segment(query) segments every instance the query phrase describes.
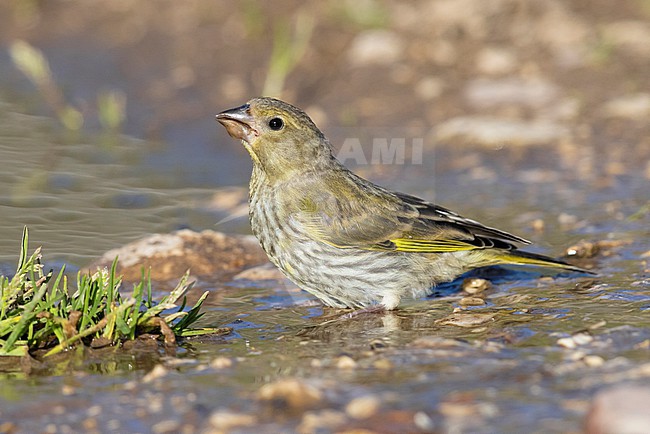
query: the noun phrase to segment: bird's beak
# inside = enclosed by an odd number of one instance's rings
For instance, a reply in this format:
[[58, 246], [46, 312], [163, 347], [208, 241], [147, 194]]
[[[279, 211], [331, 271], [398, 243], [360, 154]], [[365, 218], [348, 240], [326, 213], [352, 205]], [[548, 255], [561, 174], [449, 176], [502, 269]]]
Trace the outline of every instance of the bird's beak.
[[257, 130], [254, 127], [255, 121], [250, 112], [250, 104], [246, 104], [242, 106], [224, 111], [216, 115], [216, 120], [224, 126], [231, 137], [242, 140], [250, 144], [253, 139], [259, 135]]

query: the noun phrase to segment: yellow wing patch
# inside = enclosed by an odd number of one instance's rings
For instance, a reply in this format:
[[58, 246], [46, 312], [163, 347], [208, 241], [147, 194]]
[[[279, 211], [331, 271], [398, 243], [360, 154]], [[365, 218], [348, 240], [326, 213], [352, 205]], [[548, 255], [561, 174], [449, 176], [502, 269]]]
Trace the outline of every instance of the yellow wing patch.
[[481, 249], [483, 246], [478, 246], [459, 240], [435, 240], [407, 239], [402, 238], [389, 240], [394, 246], [394, 250], [402, 252], [427, 253], [440, 253], [447, 252], [464, 251]]

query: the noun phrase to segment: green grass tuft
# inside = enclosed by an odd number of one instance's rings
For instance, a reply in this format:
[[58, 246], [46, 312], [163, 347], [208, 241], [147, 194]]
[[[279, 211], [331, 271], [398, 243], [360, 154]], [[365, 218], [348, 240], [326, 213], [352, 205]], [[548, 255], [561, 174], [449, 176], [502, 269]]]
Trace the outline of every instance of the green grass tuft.
[[[41, 259], [41, 249], [37, 248], [32, 255], [28, 256], [28, 229], [24, 228], [20, 255], [16, 273], [11, 279], [0, 275], [0, 356], [22, 356], [37, 350], [47, 350], [46, 357], [76, 345], [93, 343], [114, 344], [136, 338], [143, 333], [159, 332], [163, 337], [166, 346], [176, 345], [176, 336], [193, 336], [215, 332], [216, 329], [191, 329], [192, 325], [201, 318], [200, 309], [209, 292], [204, 293], [189, 311], [184, 311], [186, 304], [185, 295], [194, 283], [188, 283], [189, 272], [183, 276], [177, 286], [157, 303], [152, 300], [151, 279], [143, 273], [141, 281], [134, 286], [131, 296], [123, 297], [119, 291], [122, 281], [121, 276], [116, 275], [117, 257], [110, 269], [100, 269], [92, 274], [78, 273], [75, 293], [70, 293], [64, 267], [55, 276], [51, 270], [45, 274]], [[163, 316], [163, 312], [176, 308], [175, 312]]]

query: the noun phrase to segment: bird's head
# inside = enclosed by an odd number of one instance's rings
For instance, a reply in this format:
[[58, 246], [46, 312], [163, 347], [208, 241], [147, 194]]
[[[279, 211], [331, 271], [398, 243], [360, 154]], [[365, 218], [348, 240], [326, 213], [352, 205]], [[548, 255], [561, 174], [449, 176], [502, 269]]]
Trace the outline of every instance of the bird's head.
[[215, 119], [222, 124], [233, 138], [240, 139], [255, 163], [270, 176], [282, 177], [306, 170], [331, 159], [331, 148], [324, 136], [309, 117], [297, 107], [276, 99], [263, 97], [253, 99], [244, 105], [218, 114]]

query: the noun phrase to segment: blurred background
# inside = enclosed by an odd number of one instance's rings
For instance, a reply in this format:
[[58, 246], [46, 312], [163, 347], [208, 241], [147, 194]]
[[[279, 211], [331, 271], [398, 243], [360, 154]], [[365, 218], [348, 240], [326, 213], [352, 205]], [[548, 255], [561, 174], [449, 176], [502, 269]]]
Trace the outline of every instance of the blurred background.
[[[555, 0], [438, 0], [396, 1], [364, 0], [308, 2], [115, 0], [108, 2], [1, 0], [0, 13], [0, 263], [11, 267], [17, 256], [22, 226], [29, 225], [33, 246], [43, 244], [47, 259], [82, 266], [112, 248], [148, 234], [186, 228], [248, 233], [246, 194], [251, 162], [245, 152], [214, 120], [214, 114], [260, 95], [279, 97], [306, 110], [337, 148], [351, 138], [359, 142], [369, 162], [374, 139], [405, 139], [408, 153], [404, 163], [366, 164], [358, 159], [345, 163], [376, 182], [435, 200], [462, 213], [530, 238], [544, 233], [545, 250], [594, 233], [616, 232], [617, 222], [647, 205], [650, 171], [650, 0]], [[424, 143], [421, 162], [407, 157], [412, 140]]]

